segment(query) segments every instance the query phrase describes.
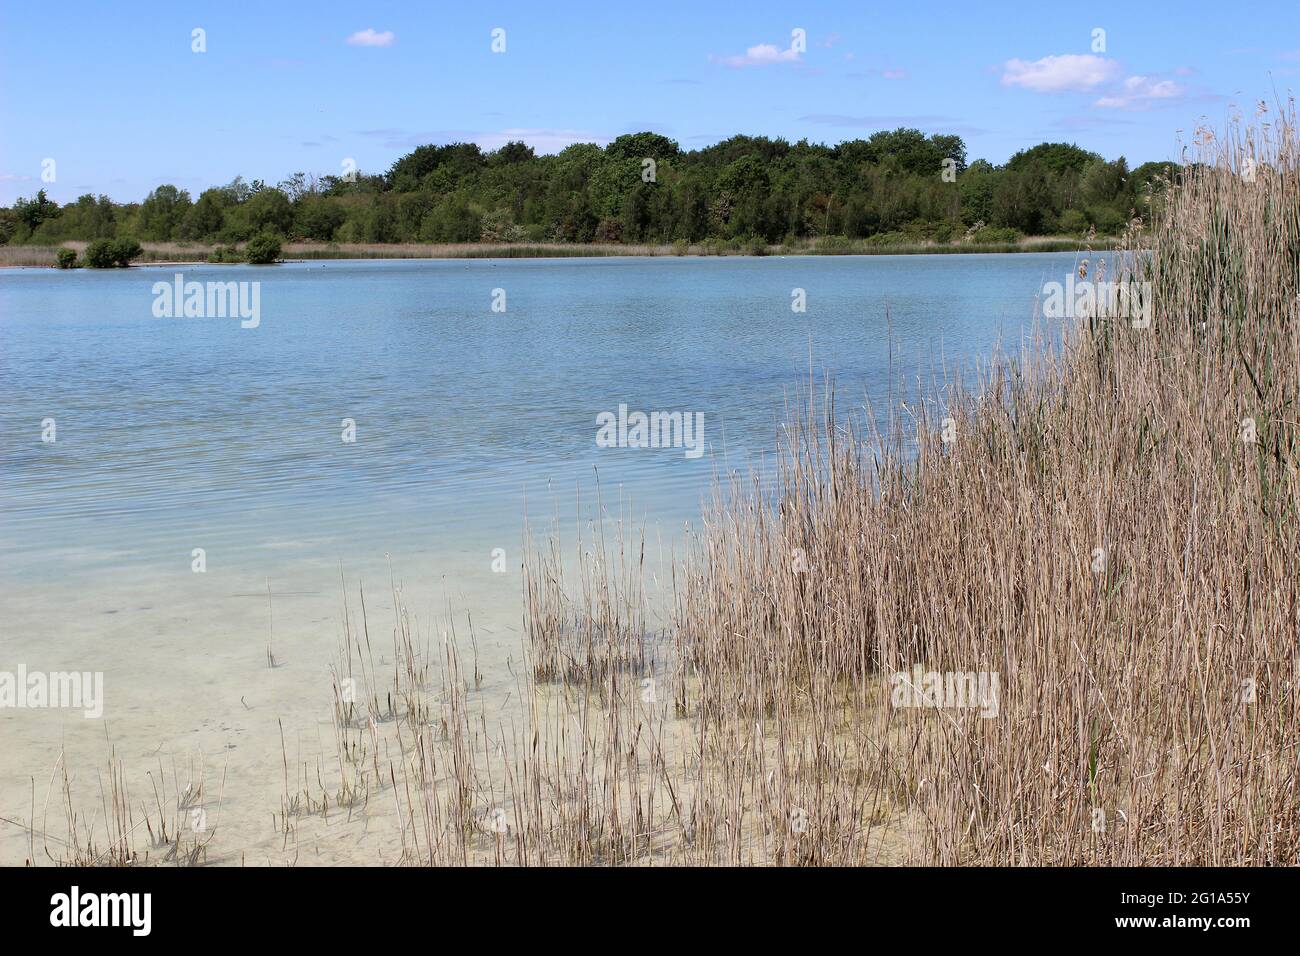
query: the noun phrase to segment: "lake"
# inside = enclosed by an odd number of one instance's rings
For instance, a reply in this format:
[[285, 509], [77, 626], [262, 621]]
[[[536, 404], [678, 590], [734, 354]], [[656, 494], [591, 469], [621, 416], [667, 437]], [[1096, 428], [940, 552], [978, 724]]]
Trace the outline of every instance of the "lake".
[[[643, 525], [656, 553], [668, 553], [719, 473], [751, 467], [773, 450], [785, 403], [813, 368], [833, 374], [842, 407], [888, 408], [890, 374], [914, 385], [1018, 347], [1031, 328], [1041, 287], [1074, 271], [1075, 254], [309, 262], [268, 267], [189, 265], [106, 271], [0, 271], [0, 670], [104, 672], [103, 719], [85, 720], [77, 710], [0, 709], [0, 816], [26, 819], [39, 809], [60, 751], [92, 781], [110, 752], [141, 765], [196, 759], [226, 779], [223, 802], [230, 851], [252, 849], [247, 862], [281, 862], [284, 851], [266, 821], [281, 792], [281, 724], [290, 761], [330, 738], [329, 664], [341, 632], [341, 581], [365, 584], [368, 609], [391, 632], [390, 571], [428, 634], [442, 627], [448, 611], [472, 618], [483, 663], [482, 707], [506, 708], [521, 637], [520, 565], [526, 512], [535, 530], [589, 518], [598, 493], [607, 511]], [[187, 283], [257, 283], [257, 317], [159, 317], [159, 303], [179, 272]], [[636, 413], [682, 413], [659, 422], [671, 447], [635, 447]], [[21, 863], [31, 849], [23, 831], [0, 824], [0, 863]], [[317, 853], [326, 862], [366, 850], [369, 832]], [[268, 639], [278, 666], [266, 666]]]

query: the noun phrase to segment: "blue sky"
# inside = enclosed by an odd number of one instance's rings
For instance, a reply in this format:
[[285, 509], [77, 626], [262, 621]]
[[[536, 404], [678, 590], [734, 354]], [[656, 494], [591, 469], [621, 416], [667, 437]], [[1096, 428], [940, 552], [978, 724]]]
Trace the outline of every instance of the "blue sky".
[[[43, 187], [61, 203], [88, 191], [134, 201], [165, 181], [197, 193], [241, 175], [274, 183], [297, 171], [339, 174], [349, 158], [364, 172], [379, 172], [419, 143], [473, 140], [488, 149], [518, 138], [545, 152], [643, 129], [659, 131], [694, 149], [739, 132], [834, 143], [902, 125], [963, 135], [970, 157], [1003, 162], [1016, 150], [1045, 140], [1073, 142], [1131, 163], [1176, 157], [1199, 123], [1221, 127], [1235, 111], [1250, 117], [1258, 100], [1285, 101], [1300, 80], [1300, 2], [1086, 4], [1047, 2], [906, 3], [845, 0], [841, 2], [649, 3], [244, 2], [7, 2], [0, 9], [0, 204]], [[491, 51], [493, 28], [505, 29], [505, 53]], [[205, 30], [206, 53], [192, 52], [193, 29]], [[46, 159], [53, 159], [54, 182], [41, 181]], [[1094, 50], [1096, 28], [1104, 30], [1105, 50]], [[805, 30], [806, 50], [791, 39], [795, 29]]]

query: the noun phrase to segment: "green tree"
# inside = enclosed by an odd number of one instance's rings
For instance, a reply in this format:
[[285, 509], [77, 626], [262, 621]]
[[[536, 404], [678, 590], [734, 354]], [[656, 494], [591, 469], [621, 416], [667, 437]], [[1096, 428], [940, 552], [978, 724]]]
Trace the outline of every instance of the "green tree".
[[224, 189], [217, 188], [206, 190], [200, 194], [199, 199], [186, 213], [179, 230], [181, 238], [189, 240], [202, 240], [217, 236], [225, 226], [226, 209], [232, 204], [229, 192]]
[[[90, 241], [128, 235], [237, 244], [266, 233], [341, 242], [468, 241], [619, 241], [695, 243], [713, 239], [739, 247], [841, 236], [877, 242], [945, 240], [983, 222], [984, 237], [1080, 230], [1081, 221], [1112, 233], [1148, 211], [1180, 169], [1175, 163], [1148, 163], [1129, 173], [1124, 158], [1110, 161], [1070, 143], [1044, 143], [1019, 151], [1001, 168], [979, 159], [967, 165], [966, 145], [958, 136], [898, 127], [834, 145], [742, 134], [693, 151], [661, 134], [647, 131], [623, 134], [604, 148], [594, 143], [577, 143], [553, 155], [541, 155], [517, 140], [487, 154], [474, 144], [421, 145], [398, 158], [384, 175], [322, 176], [296, 172], [273, 188], [241, 177], [200, 194], [196, 203], [174, 185], [159, 186], [139, 205], [86, 195], [62, 209], [42, 192], [0, 211], [0, 242], [55, 244], [72, 239]], [[643, 179], [643, 162], [656, 161], [654, 181]], [[939, 174], [954, 166], [956, 185]]]
[[307, 238], [325, 241], [333, 240], [337, 231], [346, 219], [346, 211], [337, 199], [326, 197], [309, 197], [301, 203], [295, 215], [296, 232]]
[[638, 161], [649, 158], [659, 161], [672, 159], [680, 155], [681, 150], [677, 142], [661, 134], [650, 132], [642, 132], [622, 135], [611, 142], [604, 152], [611, 159], [634, 159]]
[[45, 190], [41, 189], [32, 200], [18, 199], [14, 207], [14, 212], [18, 220], [24, 224], [30, 232], [34, 232], [41, 224], [57, 216], [59, 212], [59, 205], [47, 197]]
[[152, 191], [140, 206], [138, 223], [141, 235], [147, 240], [164, 241], [180, 237], [178, 228], [192, 205], [188, 192], [178, 189], [175, 185], [164, 184]]
[[116, 209], [110, 199], [103, 195], [97, 197], [91, 194], [83, 194], [73, 203], [64, 207], [59, 218], [60, 231], [64, 238], [83, 240], [113, 237], [116, 227]]
[[1054, 174], [1069, 170], [1080, 172], [1091, 163], [1101, 159], [1098, 154], [1085, 150], [1073, 144], [1057, 143], [1043, 143], [1026, 150], [1019, 151], [1011, 157], [1006, 166], [1010, 171], [1022, 171], [1033, 165], [1041, 165]]
[[245, 209], [247, 224], [255, 234], [270, 230], [283, 234], [291, 234], [293, 226], [293, 207], [288, 197], [279, 188], [264, 188], [259, 190], [247, 201]]
[[498, 150], [489, 155], [489, 162], [493, 165], [513, 165], [530, 163], [536, 159], [533, 149], [521, 141], [512, 141], [507, 143]]

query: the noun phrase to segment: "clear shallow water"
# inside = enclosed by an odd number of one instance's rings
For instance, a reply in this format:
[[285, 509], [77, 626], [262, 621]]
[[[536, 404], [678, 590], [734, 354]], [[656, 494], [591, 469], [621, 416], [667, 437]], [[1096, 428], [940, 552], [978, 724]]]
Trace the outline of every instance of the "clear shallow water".
[[[377, 818], [391, 802], [378, 799], [365, 814], [307, 824], [302, 855], [268, 821], [283, 798], [284, 763], [328, 767], [333, 761], [330, 663], [339, 650], [343, 580], [357, 631], [360, 584], [381, 671], [392, 653], [391, 569], [421, 642], [433, 651], [453, 620], [464, 658], [467, 614], [484, 680], [469, 691], [469, 705], [488, 725], [525, 722], [518, 685], [525, 502], [534, 526], [590, 516], [597, 469], [605, 507], [645, 523], [652, 569], [699, 506], [718, 470], [747, 467], [773, 448], [786, 396], [814, 367], [834, 374], [844, 411], [867, 397], [884, 414], [890, 367], [907, 381], [965, 367], [1021, 342], [1042, 284], [1074, 269], [1074, 255], [1003, 256], [330, 262], [269, 267], [185, 266], [102, 272], [0, 271], [0, 671], [89, 671], [103, 674], [102, 721], [69, 709], [0, 708], [0, 864], [20, 864], [36, 852], [18, 822], [40, 814], [58, 765], [71, 769], [82, 813], [99, 807], [97, 781], [112, 748], [138, 795], [161, 766], [205, 767], [220, 828], [211, 863], [377, 862], [398, 853], [398, 822]], [[247, 330], [234, 318], [155, 319], [153, 285], [179, 272], [198, 281], [261, 281], [261, 325]], [[692, 461], [679, 449], [597, 448], [596, 416], [624, 404], [633, 410], [701, 412], [708, 453]], [[790, 310], [795, 287], [807, 290], [807, 313]], [[340, 441], [343, 418], [356, 420], [356, 443]], [[57, 442], [41, 443], [41, 422], [55, 419]], [[206, 574], [190, 570], [195, 547], [206, 550]], [[505, 289], [507, 312], [491, 312], [493, 289]], [[504, 574], [491, 567], [496, 547], [507, 554]]]
[[[892, 355], [895, 371], [925, 376], [941, 363], [957, 369], [1021, 339], [1043, 280], [1065, 276], [1074, 255], [328, 262], [262, 268], [218, 266], [153, 267], [109, 272], [13, 271], [0, 275], [0, 571], [9, 582], [30, 575], [100, 579], [127, 563], [164, 572], [187, 566], [192, 547], [253, 570], [272, 570], [298, 553], [342, 559], [361, 549], [417, 552], [478, 533], [518, 541], [525, 495], [566, 497], [597, 468], [607, 497], [621, 484], [650, 520], [690, 518], [717, 465], [743, 467], [754, 453], [770, 450], [787, 391], [807, 378], [808, 362], [832, 372], [845, 399], [882, 402]], [[596, 415], [622, 403], [632, 410], [702, 411], [709, 454], [691, 461], [679, 450], [596, 448]], [[230, 318], [155, 319], [151, 286], [177, 272], [197, 281], [261, 281], [261, 324], [249, 330]], [[58, 423], [55, 444], [39, 441], [44, 418]], [[357, 442], [340, 441], [343, 418], [357, 422]], [[791, 311], [795, 287], [807, 290], [807, 313]], [[493, 289], [505, 289], [507, 312], [491, 312]]]

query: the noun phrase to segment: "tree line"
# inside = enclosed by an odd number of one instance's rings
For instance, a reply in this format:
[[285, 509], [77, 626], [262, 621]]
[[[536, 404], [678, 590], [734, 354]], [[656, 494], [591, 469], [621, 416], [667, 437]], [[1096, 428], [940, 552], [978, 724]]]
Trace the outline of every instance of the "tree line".
[[651, 132], [622, 135], [605, 146], [578, 143], [552, 155], [539, 155], [520, 141], [486, 152], [473, 143], [421, 146], [400, 158], [383, 174], [293, 175], [274, 186], [237, 177], [230, 184], [205, 190], [195, 198], [175, 185], [159, 185], [140, 203], [118, 203], [89, 193], [62, 207], [43, 192], [0, 210], [0, 242], [17, 245], [119, 239], [233, 244], [268, 235], [278, 239], [365, 243], [431, 242], [777, 243], [840, 238], [886, 244], [897, 242], [1006, 241], [1025, 235], [1117, 235], [1135, 219], [1148, 217], [1151, 201], [1180, 171], [1176, 163], [1146, 163], [1131, 171], [1123, 157], [1111, 161], [1073, 144], [1045, 143], [1020, 151], [1003, 165], [968, 159], [961, 137], [901, 128], [833, 145], [740, 135], [701, 149], [685, 151], [673, 139]]

